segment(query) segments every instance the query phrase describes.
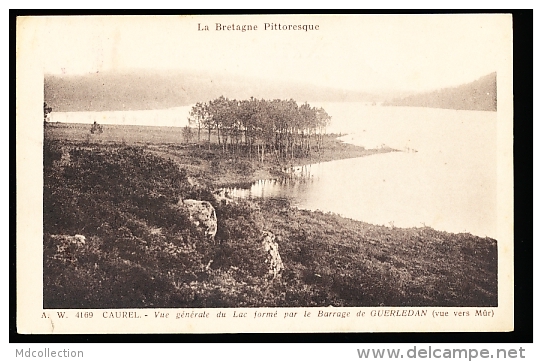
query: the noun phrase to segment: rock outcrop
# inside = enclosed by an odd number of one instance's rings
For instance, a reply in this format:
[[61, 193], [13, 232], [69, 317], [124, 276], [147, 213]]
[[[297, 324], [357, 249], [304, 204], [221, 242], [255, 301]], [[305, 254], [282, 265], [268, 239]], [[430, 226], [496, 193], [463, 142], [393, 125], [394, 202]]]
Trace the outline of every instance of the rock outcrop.
[[77, 234], [73, 236], [69, 235], [51, 235], [50, 238], [54, 243], [57, 249], [53, 257], [55, 259], [71, 262], [77, 261], [77, 249], [85, 245], [86, 240], [85, 236]]
[[278, 244], [275, 240], [275, 235], [267, 230], [263, 232], [262, 246], [266, 254], [265, 262], [269, 268], [269, 274], [273, 276], [273, 279], [280, 277], [281, 270], [284, 270], [284, 265], [278, 250]]
[[214, 238], [217, 232], [217, 222], [216, 213], [214, 207], [210, 203], [206, 201], [201, 201], [188, 199], [186, 200], [182, 200], [178, 203], [186, 207], [189, 212], [190, 220], [197, 226], [202, 228], [205, 234], [209, 239], [214, 241]]

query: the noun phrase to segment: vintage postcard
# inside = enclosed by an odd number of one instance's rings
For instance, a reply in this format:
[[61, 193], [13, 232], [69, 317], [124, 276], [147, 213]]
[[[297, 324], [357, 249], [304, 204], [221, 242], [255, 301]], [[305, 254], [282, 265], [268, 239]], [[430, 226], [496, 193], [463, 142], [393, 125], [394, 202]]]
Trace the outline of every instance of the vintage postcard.
[[445, 15], [177, 16], [84, 16], [18, 17], [17, 27], [17, 332], [37, 334], [123, 333], [362, 332], [513, 331], [513, 201], [512, 17], [508, 14], [449, 14]]

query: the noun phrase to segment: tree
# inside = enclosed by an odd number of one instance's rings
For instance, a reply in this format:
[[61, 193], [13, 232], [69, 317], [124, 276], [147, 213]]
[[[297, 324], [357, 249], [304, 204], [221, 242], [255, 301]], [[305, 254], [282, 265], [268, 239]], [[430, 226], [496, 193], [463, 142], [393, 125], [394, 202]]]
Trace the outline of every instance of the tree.
[[230, 121], [231, 121], [230, 116], [229, 107], [230, 103], [228, 99], [222, 96], [214, 100], [209, 102], [209, 113], [211, 118], [211, 122], [217, 130], [217, 134], [218, 144], [221, 145], [221, 143], [224, 151], [224, 139], [221, 140], [221, 132], [224, 128], [228, 129]]
[[317, 144], [318, 148], [318, 151], [320, 151], [323, 141], [323, 136], [326, 132], [325, 130], [331, 121], [331, 118], [323, 108], [319, 108], [315, 110], [316, 112], [316, 124], [318, 128], [319, 132], [318, 133], [318, 140]]
[[205, 103], [198, 102], [195, 106], [193, 106], [191, 111], [190, 112], [190, 116], [188, 119], [190, 125], [194, 124], [197, 126], [198, 130], [198, 144], [200, 141], [200, 135], [201, 127], [205, 125], [205, 120], [208, 116], [207, 107]]
[[52, 112], [52, 108], [47, 106], [47, 104], [45, 101], [43, 105], [44, 115], [44, 125], [45, 125], [48, 119], [51, 112]]
[[94, 123], [91, 127], [90, 132], [92, 134], [99, 134], [103, 133], [103, 129], [101, 125], [99, 125], [95, 120]]
[[[210, 151], [211, 138], [211, 134], [212, 130], [215, 126], [210, 110], [211, 106], [211, 101], [207, 103], [197, 103], [192, 109], [191, 116], [193, 113], [193, 121], [198, 123], [208, 130], [208, 147]], [[200, 129], [198, 125], [198, 138]]]
[[188, 143], [192, 140], [193, 134], [192, 128], [190, 126], [186, 125], [187, 126], [183, 127], [182, 132], [183, 139], [184, 139], [186, 143]]

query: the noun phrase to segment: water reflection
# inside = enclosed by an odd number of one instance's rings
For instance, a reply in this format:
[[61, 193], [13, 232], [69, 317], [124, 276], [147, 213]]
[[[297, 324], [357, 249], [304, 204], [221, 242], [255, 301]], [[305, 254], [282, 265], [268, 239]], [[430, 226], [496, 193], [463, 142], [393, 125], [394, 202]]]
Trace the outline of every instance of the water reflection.
[[248, 187], [228, 187], [223, 189], [225, 196], [233, 199], [246, 198], [287, 198], [292, 200], [295, 206], [307, 199], [308, 192], [311, 185], [319, 180], [318, 174], [319, 164], [298, 166], [282, 169], [288, 175], [275, 179], [259, 180]]

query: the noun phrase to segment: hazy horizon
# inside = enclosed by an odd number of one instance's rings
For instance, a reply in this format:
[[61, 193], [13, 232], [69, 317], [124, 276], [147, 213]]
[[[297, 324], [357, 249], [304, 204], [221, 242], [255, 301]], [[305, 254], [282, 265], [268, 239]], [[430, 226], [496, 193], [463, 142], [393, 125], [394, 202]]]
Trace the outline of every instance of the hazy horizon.
[[[382, 91], [421, 92], [463, 84], [498, 70], [503, 58], [501, 51], [503, 22], [510, 22], [510, 16], [496, 14], [433, 15], [279, 16], [181, 16], [43, 17], [35, 20], [40, 28], [47, 29], [36, 34], [36, 44], [40, 44], [44, 75], [83, 75], [108, 71], [131, 72], [146, 69], [157, 71], [178, 70], [189, 72], [205, 72], [257, 78], [263, 81], [291, 82], [345, 90], [377, 93]], [[319, 24], [319, 31], [271, 31], [261, 29], [265, 22], [288, 24]], [[218, 24], [251, 24], [260, 26], [258, 31], [217, 31], [214, 26]], [[198, 24], [209, 26], [209, 31], [198, 31]]]
[[60, 72], [56, 73], [52, 72], [44, 73], [44, 77], [57, 77], [61, 78], [78, 77], [89, 77], [99, 73], [105, 74], [134, 75], [140, 73], [151, 73], [164, 75], [170, 73], [191, 73], [206, 76], [211, 78], [216, 76], [225, 77], [236, 77], [248, 80], [253, 81], [256, 86], [261, 84], [262, 80], [272, 84], [282, 83], [284, 84], [313, 86], [321, 88], [327, 88], [350, 92], [358, 92], [367, 93], [378, 96], [392, 94], [413, 94], [433, 91], [462, 85], [496, 72], [496, 70], [492, 70], [486, 73], [480, 74], [474, 78], [464, 81], [453, 81], [449, 84], [444, 84], [437, 86], [429, 86], [426, 88], [416, 90], [400, 87], [395, 88], [391, 87], [386, 88], [382, 87], [378, 88], [362, 89], [357, 89], [343, 88], [332, 85], [321, 85], [313, 83], [309, 80], [303, 81], [279, 80], [255, 76], [248, 76], [242, 73], [235, 73], [223, 72], [219, 74], [218, 72], [199, 69], [177, 68], [144, 68], [141, 67], [137, 68], [110, 69], [99, 71], [93, 71], [78, 73], [64, 73]]

